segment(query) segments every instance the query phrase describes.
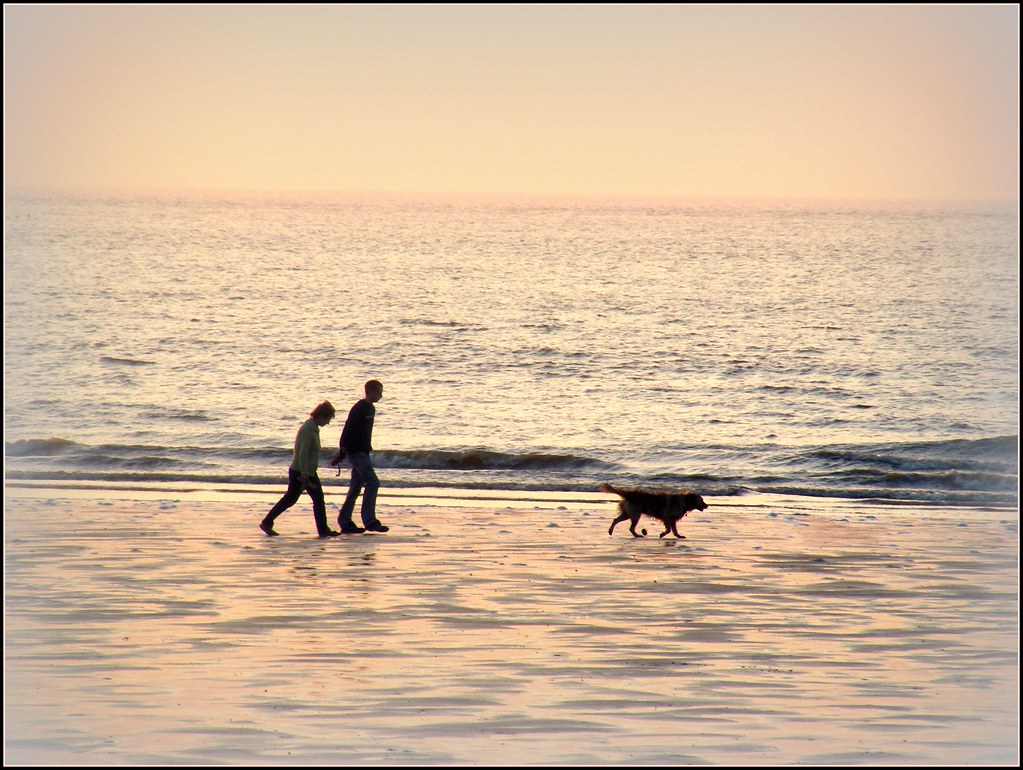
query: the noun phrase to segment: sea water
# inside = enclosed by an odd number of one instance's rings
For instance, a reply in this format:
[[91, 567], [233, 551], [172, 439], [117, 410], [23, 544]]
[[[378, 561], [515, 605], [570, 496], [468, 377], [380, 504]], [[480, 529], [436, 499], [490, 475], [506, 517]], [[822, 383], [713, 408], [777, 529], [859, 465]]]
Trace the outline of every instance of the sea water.
[[333, 453], [346, 415], [370, 377], [385, 383], [374, 434], [375, 459], [384, 488], [587, 492], [603, 481], [656, 488], [693, 488], [713, 497], [755, 492], [946, 504], [1016, 506], [1018, 497], [1018, 212], [1015, 205], [732, 201], [405, 198], [380, 196], [47, 194], [8, 192], [5, 198], [4, 319], [5, 484], [146, 485], [214, 484], [228, 490], [260, 485], [283, 487], [295, 432], [317, 402], [331, 400], [338, 417], [321, 431], [323, 466]]

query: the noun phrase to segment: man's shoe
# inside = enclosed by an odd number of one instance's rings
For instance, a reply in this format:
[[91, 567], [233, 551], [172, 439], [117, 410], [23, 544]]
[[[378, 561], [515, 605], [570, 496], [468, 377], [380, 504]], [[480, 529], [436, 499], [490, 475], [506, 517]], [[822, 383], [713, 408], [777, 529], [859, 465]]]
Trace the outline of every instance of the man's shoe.
[[327, 529], [329, 530], [318, 534], [318, 537], [334, 537], [338, 536], [342, 533], [337, 531]]
[[381, 532], [381, 533], [389, 531], [389, 527], [385, 525], [378, 521], [374, 521], [366, 525], [366, 530], [372, 532]]
[[347, 522], [345, 523], [338, 523], [341, 528], [340, 534], [360, 534], [366, 531], [364, 528], [358, 526], [353, 522]]
[[268, 522], [264, 521], [259, 524], [259, 528], [268, 536], [277, 536], [280, 534], [273, 530], [273, 524]]

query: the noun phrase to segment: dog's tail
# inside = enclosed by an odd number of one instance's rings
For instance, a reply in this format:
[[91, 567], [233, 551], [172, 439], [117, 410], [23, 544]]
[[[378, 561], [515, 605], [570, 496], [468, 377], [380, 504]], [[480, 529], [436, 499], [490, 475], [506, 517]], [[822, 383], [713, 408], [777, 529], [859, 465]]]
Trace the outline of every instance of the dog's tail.
[[612, 485], [606, 482], [602, 482], [599, 487], [600, 491], [615, 494], [620, 494], [619, 490], [615, 489]]

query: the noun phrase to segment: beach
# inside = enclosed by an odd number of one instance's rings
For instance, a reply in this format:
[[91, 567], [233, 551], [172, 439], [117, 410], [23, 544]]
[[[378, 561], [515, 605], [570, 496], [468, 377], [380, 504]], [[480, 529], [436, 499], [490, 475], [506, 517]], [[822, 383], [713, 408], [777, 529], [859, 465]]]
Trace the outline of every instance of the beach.
[[[5, 4], [4, 377], [4, 762], [12, 766], [1019, 766], [1019, 6], [780, 6], [572, 4], [201, 6]], [[375, 486], [365, 455], [382, 485], [369, 531], [319, 539], [308, 494], [263, 532], [260, 525], [295, 477], [318, 471], [332, 528], [350, 488]], [[703, 496], [710, 508], [693, 510], [668, 538], [654, 519], [608, 531], [620, 505], [614, 489]]]
[[[381, 496], [379, 515], [392, 531], [317, 540], [307, 497], [277, 520], [278, 538], [264, 537], [257, 525], [275, 496], [11, 489], [5, 490], [5, 764], [677, 765], [684, 764], [1018, 765], [1018, 512], [1013, 509], [969, 509], [762, 495], [709, 498], [710, 508], [682, 520], [684, 540], [630, 537], [624, 524], [608, 537], [614, 499], [583, 501], [492, 499], [420, 500]], [[336, 516], [338, 496], [328, 494], [328, 516]], [[656, 535], [658, 523], [644, 518], [641, 526]]]

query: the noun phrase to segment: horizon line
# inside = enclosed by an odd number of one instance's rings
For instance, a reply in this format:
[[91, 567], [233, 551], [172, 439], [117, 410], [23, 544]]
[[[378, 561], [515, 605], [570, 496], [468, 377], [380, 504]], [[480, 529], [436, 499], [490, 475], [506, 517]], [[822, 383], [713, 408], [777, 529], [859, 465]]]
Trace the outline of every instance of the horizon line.
[[744, 194], [561, 192], [512, 191], [362, 190], [334, 188], [263, 188], [220, 186], [60, 185], [4, 184], [4, 199], [11, 195], [128, 196], [137, 197], [236, 197], [255, 198], [276, 197], [299, 198], [340, 198], [454, 200], [478, 200], [501, 201], [505, 200], [572, 201], [750, 203], [841, 203], [960, 205], [1019, 205], [1019, 196], [1005, 198], [987, 197], [912, 197], [893, 195], [826, 195]]

